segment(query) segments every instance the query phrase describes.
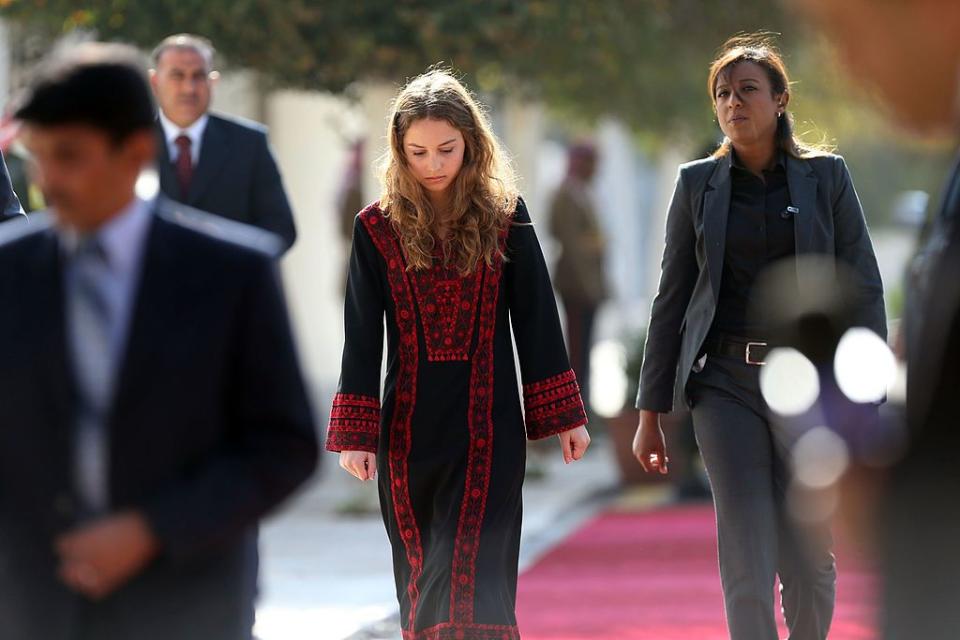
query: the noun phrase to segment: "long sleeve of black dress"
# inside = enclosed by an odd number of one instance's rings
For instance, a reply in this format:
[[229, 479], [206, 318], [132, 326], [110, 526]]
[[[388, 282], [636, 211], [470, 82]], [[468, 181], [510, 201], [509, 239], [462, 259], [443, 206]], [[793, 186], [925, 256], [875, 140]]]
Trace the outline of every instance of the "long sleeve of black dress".
[[333, 403], [326, 446], [329, 451], [355, 450], [376, 453], [380, 428], [380, 383], [384, 329], [384, 285], [378, 265], [378, 254], [368, 232], [358, 217], [354, 223], [353, 235], [344, 309], [344, 327], [345, 335], [340, 382]]
[[538, 238], [525, 204], [520, 200], [508, 238], [505, 280], [511, 323], [516, 342], [523, 385], [526, 430], [529, 439], [540, 439], [584, 425], [587, 421], [576, 378], [570, 366], [564, 343], [554, 292]]

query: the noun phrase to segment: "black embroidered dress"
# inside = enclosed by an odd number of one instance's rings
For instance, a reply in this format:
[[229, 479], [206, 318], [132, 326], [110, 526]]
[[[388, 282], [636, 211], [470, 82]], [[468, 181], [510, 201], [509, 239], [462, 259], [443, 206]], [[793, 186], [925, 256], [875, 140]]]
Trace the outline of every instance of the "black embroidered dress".
[[[522, 201], [504, 238], [507, 262], [479, 268], [466, 278], [437, 259], [431, 270], [407, 270], [398, 236], [375, 204], [360, 212], [355, 223], [345, 306], [345, 342], [339, 390], [334, 400], [327, 441], [329, 451], [358, 450], [376, 452], [381, 508], [391, 545], [404, 640], [511, 640], [519, 638], [514, 615], [526, 438], [542, 438], [583, 425], [587, 421], [576, 381], [566, 355], [552, 288], [536, 235]], [[525, 408], [521, 408], [510, 327], [517, 341]], [[380, 388], [384, 315], [386, 319], [387, 370], [381, 405]]]

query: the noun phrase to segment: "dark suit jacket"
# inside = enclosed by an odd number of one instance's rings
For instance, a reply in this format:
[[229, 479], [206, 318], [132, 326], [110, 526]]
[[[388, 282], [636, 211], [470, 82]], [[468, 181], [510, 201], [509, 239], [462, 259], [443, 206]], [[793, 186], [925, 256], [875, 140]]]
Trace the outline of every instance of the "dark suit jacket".
[[18, 198], [13, 188], [6, 164], [2, 155], [0, 155], [0, 222], [22, 216], [24, 211]]
[[[709, 158], [688, 163], [680, 167], [675, 190], [667, 215], [666, 238], [659, 289], [652, 306], [636, 407], [667, 413], [677, 400], [686, 400], [684, 391], [688, 378], [712, 324], [720, 288], [727, 222], [731, 196], [730, 155], [719, 159]], [[833, 256], [853, 268], [859, 289], [857, 325], [869, 328], [886, 338], [886, 322], [881, 279], [859, 200], [842, 157], [828, 154], [806, 159], [787, 157], [788, 186], [792, 202], [800, 211], [794, 216], [796, 253]]]
[[259, 227], [275, 233], [283, 239], [285, 251], [292, 246], [297, 236], [293, 216], [277, 165], [268, 144], [265, 128], [255, 123], [233, 119], [211, 113], [202, 137], [200, 156], [193, 173], [189, 193], [181, 194], [162, 128], [158, 120], [156, 126], [159, 138], [157, 163], [161, 190], [167, 197], [200, 210]]
[[960, 581], [960, 556], [955, 552], [960, 533], [960, 507], [955, 497], [960, 493], [960, 467], [955, 456], [960, 445], [960, 365], [960, 209], [960, 162], [958, 158], [940, 210], [910, 269], [906, 290], [904, 322], [907, 340], [907, 393], [906, 412], [909, 439], [884, 484], [882, 519], [878, 523], [884, 561], [884, 638], [918, 638], [948, 640], [955, 639], [960, 622]]
[[142, 274], [110, 419], [110, 491], [113, 510], [141, 509], [162, 544], [161, 554], [142, 574], [101, 603], [91, 603], [65, 588], [56, 577], [55, 537], [78, 524], [77, 500], [70, 479], [75, 385], [68, 357], [59, 244], [44, 214], [33, 214], [28, 223], [9, 222], [0, 229], [0, 354], [0, 636], [6, 640], [117, 639], [236, 639], [248, 637], [257, 521], [313, 473], [317, 455], [316, 437], [272, 256], [197, 230], [191, 213], [175, 214], [161, 203], [147, 233]]
[[958, 415], [955, 399], [952, 394], [942, 395], [942, 378], [956, 375], [958, 353], [949, 351], [950, 342], [956, 342], [956, 334], [960, 327], [960, 216], [960, 158], [958, 158], [948, 182], [940, 209], [911, 265], [905, 301], [904, 322], [907, 340], [908, 380], [907, 398], [908, 422], [918, 432], [934, 414], [953, 411]]

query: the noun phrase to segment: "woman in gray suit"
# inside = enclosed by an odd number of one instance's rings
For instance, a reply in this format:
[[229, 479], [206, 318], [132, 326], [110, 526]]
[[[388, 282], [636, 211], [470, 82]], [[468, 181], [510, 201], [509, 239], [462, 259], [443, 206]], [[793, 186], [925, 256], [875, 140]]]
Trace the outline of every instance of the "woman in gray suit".
[[759, 373], [768, 349], [769, 328], [749, 310], [762, 303], [756, 278], [772, 263], [814, 253], [849, 265], [857, 284], [856, 323], [886, 336], [881, 280], [862, 210], [843, 159], [801, 143], [794, 135], [789, 111], [790, 86], [783, 60], [769, 41], [743, 37], [730, 40], [710, 68], [708, 88], [725, 141], [711, 157], [682, 165], [667, 218], [666, 239], [659, 290], [653, 302], [637, 404], [640, 419], [633, 450], [645, 469], [666, 474], [668, 461], [659, 418], [680, 399], [691, 408], [698, 441], [711, 483], [717, 515], [720, 565], [728, 627], [733, 640], [776, 640], [773, 588], [779, 574], [782, 604], [791, 640], [826, 639], [834, 607], [836, 572], [827, 525], [812, 531], [795, 523], [785, 514], [789, 445], [771, 429], [770, 415], [759, 388]]

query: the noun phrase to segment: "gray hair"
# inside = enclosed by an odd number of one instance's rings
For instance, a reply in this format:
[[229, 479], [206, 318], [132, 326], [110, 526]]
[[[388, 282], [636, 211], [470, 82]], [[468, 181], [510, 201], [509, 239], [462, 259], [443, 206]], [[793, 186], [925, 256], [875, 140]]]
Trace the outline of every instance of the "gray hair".
[[213, 69], [213, 60], [216, 52], [210, 40], [201, 36], [187, 33], [181, 33], [172, 35], [165, 38], [156, 46], [151, 55], [152, 64], [156, 69], [164, 52], [171, 49], [184, 49], [193, 50], [203, 57], [206, 63], [208, 72]]

